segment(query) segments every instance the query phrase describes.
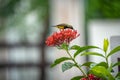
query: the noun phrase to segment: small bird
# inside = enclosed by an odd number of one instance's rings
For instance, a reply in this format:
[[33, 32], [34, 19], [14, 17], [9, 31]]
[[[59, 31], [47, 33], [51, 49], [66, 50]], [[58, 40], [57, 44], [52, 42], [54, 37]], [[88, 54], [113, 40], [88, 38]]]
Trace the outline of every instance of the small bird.
[[68, 29], [66, 28], [75, 29], [72, 27], [73, 26], [65, 23], [61, 23], [63, 24], [59, 24], [55, 26], [53, 26], [59, 28], [60, 30], [63, 29]]

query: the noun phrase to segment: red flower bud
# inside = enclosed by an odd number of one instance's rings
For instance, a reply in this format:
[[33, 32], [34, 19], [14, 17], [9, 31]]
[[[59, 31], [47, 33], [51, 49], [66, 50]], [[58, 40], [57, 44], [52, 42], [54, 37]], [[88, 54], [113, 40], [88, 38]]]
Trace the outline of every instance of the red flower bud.
[[87, 80], [87, 78], [82, 78], [79, 80]]
[[89, 74], [88, 77], [90, 79], [94, 79], [96, 77], [92, 74]]

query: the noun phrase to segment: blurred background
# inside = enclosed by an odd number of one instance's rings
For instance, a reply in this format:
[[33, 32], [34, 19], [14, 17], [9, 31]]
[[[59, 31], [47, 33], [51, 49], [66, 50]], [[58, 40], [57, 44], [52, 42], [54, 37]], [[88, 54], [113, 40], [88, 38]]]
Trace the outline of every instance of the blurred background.
[[[70, 70], [63, 73], [61, 70], [61, 66], [60, 65], [54, 68], [50, 68], [50, 64], [57, 58], [63, 56], [67, 56], [64, 51], [60, 51], [55, 48], [45, 46], [45, 40], [47, 36], [48, 36], [55, 31], [59, 30], [58, 29], [51, 27], [53, 26], [62, 23], [67, 23], [73, 25], [74, 28], [80, 33], [80, 37], [73, 41], [72, 44], [77, 44], [81, 46], [88, 45], [95, 45], [101, 47], [102, 47], [103, 39], [106, 38], [111, 39], [111, 37], [120, 35], [120, 0], [0, 0], [0, 80], [70, 80], [73, 76], [82, 74], [79, 71], [73, 68]], [[77, 57], [77, 62], [82, 63], [86, 61], [98, 61], [103, 60], [103, 59], [91, 56], [88, 56], [84, 57]]]

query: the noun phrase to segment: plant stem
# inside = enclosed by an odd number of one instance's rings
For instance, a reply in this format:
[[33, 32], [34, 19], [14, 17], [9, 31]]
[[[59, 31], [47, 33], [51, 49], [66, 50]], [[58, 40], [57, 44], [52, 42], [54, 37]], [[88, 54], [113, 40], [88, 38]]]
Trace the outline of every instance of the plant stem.
[[109, 68], [109, 61], [108, 63], [107, 53], [105, 51], [105, 59], [108, 66]]
[[84, 71], [78, 64], [75, 60], [71, 55], [68, 50], [66, 50], [68, 54], [75, 64], [77, 68], [81, 71], [84, 76], [87, 77], [87, 75]]

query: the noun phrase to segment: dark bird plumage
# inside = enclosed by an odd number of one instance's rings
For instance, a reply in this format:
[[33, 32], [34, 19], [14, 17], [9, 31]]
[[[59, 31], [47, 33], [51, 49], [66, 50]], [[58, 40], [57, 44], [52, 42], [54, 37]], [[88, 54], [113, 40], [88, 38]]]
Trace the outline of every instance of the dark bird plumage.
[[72, 26], [72, 25], [67, 24], [63, 23], [61, 24], [59, 24], [53, 27], [56, 27], [60, 29], [68, 29], [66, 28], [74, 29]]

